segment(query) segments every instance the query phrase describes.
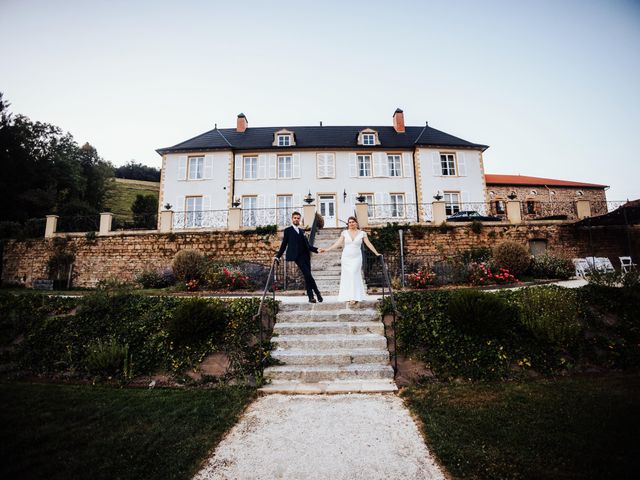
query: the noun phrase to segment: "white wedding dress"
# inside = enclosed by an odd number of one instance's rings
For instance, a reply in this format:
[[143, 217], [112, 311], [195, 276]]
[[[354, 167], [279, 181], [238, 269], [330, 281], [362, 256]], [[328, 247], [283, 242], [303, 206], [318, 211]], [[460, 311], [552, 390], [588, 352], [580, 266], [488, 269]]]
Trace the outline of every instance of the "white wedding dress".
[[363, 300], [365, 295], [362, 277], [362, 254], [361, 250], [363, 239], [366, 235], [366, 232], [358, 230], [353, 240], [348, 230], [342, 232], [344, 239], [344, 246], [341, 259], [341, 272], [338, 301], [359, 301]]

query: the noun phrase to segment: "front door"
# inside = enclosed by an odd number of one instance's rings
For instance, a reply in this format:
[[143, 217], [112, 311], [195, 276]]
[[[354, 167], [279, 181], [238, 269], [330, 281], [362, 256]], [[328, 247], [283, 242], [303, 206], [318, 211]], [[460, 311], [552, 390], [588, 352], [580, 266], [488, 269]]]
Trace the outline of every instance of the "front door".
[[325, 221], [325, 226], [330, 227], [336, 227], [336, 208], [335, 195], [320, 195], [319, 198], [320, 214], [324, 217]]

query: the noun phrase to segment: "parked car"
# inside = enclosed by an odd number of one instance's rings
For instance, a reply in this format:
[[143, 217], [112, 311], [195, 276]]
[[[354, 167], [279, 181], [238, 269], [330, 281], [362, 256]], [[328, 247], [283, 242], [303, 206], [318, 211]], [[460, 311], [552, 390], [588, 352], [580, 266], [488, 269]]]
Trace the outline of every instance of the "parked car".
[[460, 222], [483, 221], [502, 221], [501, 217], [480, 215], [477, 211], [459, 211], [447, 217], [447, 222]]

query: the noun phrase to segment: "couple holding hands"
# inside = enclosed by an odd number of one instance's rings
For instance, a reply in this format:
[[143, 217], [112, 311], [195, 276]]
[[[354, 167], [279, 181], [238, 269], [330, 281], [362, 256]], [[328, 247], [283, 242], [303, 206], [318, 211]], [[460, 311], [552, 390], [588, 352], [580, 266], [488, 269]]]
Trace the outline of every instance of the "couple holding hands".
[[316, 303], [315, 294], [318, 302], [322, 302], [323, 298], [311, 273], [310, 252], [323, 253], [344, 245], [341, 260], [341, 272], [338, 301], [348, 301], [352, 305], [363, 299], [365, 295], [361, 272], [362, 266], [362, 260], [361, 247], [363, 242], [376, 256], [380, 255], [369, 241], [366, 232], [359, 230], [357, 219], [353, 216], [348, 218], [347, 228], [340, 236], [328, 249], [318, 248], [311, 246], [300, 225], [301, 216], [299, 212], [292, 212], [292, 225], [286, 228], [280, 248], [274, 258], [277, 262], [286, 250], [286, 260], [295, 262], [303, 274], [309, 302]]

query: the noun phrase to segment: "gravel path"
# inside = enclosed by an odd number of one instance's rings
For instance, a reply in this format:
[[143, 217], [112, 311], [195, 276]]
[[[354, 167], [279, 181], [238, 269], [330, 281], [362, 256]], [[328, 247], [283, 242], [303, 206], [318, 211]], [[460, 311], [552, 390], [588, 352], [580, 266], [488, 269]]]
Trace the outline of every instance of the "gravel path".
[[343, 479], [347, 480], [364, 479], [445, 479], [429, 453], [415, 423], [400, 399], [394, 395], [354, 395], [270, 395], [261, 397], [249, 407], [239, 422], [219, 445], [215, 452], [195, 478], [199, 480], [210, 479]]

